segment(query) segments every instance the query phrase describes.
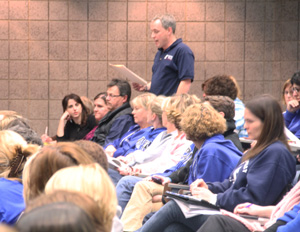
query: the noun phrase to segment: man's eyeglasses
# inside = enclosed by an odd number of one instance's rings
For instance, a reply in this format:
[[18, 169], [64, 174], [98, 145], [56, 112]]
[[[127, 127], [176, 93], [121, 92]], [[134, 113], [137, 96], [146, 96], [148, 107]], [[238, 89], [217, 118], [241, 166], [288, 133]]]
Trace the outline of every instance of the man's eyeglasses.
[[119, 97], [123, 95], [116, 95], [110, 94], [106, 94], [106, 97], [112, 98], [117, 97]]
[[299, 93], [300, 89], [295, 87], [293, 87], [292, 90], [294, 92]]

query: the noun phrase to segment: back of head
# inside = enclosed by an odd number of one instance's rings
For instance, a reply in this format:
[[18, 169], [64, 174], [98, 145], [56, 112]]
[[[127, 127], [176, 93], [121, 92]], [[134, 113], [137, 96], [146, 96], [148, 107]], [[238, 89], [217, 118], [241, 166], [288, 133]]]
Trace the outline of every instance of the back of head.
[[202, 85], [202, 89], [206, 95], [216, 95], [227, 96], [234, 100], [236, 99], [237, 95], [237, 88], [234, 82], [230, 76], [224, 75], [217, 75], [205, 81]]
[[73, 143], [77, 144], [80, 147], [96, 161], [94, 162], [96, 162], [102, 166], [103, 169], [107, 171], [108, 169], [108, 162], [106, 154], [102, 146], [94, 142], [86, 140], [78, 140]]
[[87, 113], [88, 115], [93, 114], [94, 104], [92, 100], [85, 96], [80, 96], [80, 98], [84, 105], [87, 111]]
[[193, 104], [200, 103], [200, 99], [195, 95], [183, 94], [179, 95], [176, 95], [169, 98], [169, 99], [164, 106], [164, 111], [166, 112], [168, 121], [174, 124], [177, 129], [181, 130], [180, 122], [182, 118], [182, 115], [185, 111], [187, 107]]
[[300, 71], [298, 71], [294, 73], [291, 79], [291, 83], [292, 85], [295, 84], [300, 86]]
[[6, 127], [9, 123], [17, 118], [21, 118], [23, 117], [16, 112], [14, 111], [0, 111], [0, 130], [5, 130]]
[[95, 163], [88, 165], [82, 165], [63, 169], [54, 174], [48, 182], [45, 188], [46, 195], [56, 190], [61, 190], [78, 191], [86, 194], [94, 199], [97, 203], [101, 210], [100, 214], [102, 215], [104, 224], [107, 230], [111, 230], [113, 217], [114, 217], [116, 213], [117, 201], [116, 195], [115, 188], [108, 175], [102, 167]]
[[127, 95], [127, 102], [130, 102], [131, 94], [131, 87], [129, 83], [127, 82], [129, 81], [118, 79], [112, 79], [112, 80], [107, 86], [107, 88], [110, 88], [114, 86], [117, 86], [119, 90], [121, 96], [123, 96]]
[[160, 20], [162, 24], [163, 28], [167, 30], [170, 26], [172, 29], [173, 34], [175, 34], [176, 28], [176, 21], [173, 15], [167, 14], [163, 14], [165, 15], [156, 15], [152, 20], [152, 22], [158, 20]]
[[42, 140], [41, 139], [38, 135], [28, 124], [26, 119], [24, 118], [16, 118], [6, 125], [5, 129], [8, 129], [14, 131], [19, 134], [25, 139], [28, 144], [36, 144], [42, 146], [43, 144]]
[[92, 220], [86, 212], [75, 204], [67, 202], [57, 202], [35, 208], [35, 209], [27, 213], [23, 214], [19, 221], [17, 222], [16, 227], [19, 232], [41, 232], [39, 231], [48, 232], [53, 232], [51, 231], [60, 232], [70, 231], [75, 232], [96, 232], [96, 229]]
[[28, 202], [27, 207], [26, 205], [25, 213], [27, 213], [33, 210], [38, 207], [49, 204], [57, 202], [67, 202], [72, 203], [78, 206], [86, 212], [91, 218], [96, 227], [96, 231], [105, 231], [104, 226], [102, 219], [102, 217], [99, 212], [102, 210], [99, 207], [93, 199], [87, 195], [79, 192], [59, 190], [46, 195], [47, 194], [42, 194], [36, 198]]
[[9, 178], [21, 178], [22, 174], [23, 168], [28, 157], [39, 149], [39, 147], [35, 145], [27, 145], [26, 141], [24, 140], [22, 136], [12, 131], [6, 130], [2, 130], [4, 131], [0, 131], [0, 142], [1, 140], [0, 147], [0, 177]]
[[200, 104], [195, 104], [188, 107], [185, 111], [182, 116], [181, 126], [186, 135], [189, 140], [196, 141], [202, 141], [209, 137], [218, 134], [223, 134], [226, 130], [226, 121], [211, 105], [203, 103], [198, 103]]
[[256, 145], [242, 158], [245, 160], [255, 156], [265, 148], [274, 142], [278, 140], [285, 144], [288, 149], [289, 149], [284, 131], [284, 121], [281, 108], [278, 102], [270, 95], [266, 94], [255, 98], [249, 101], [245, 106], [251, 113], [261, 120], [263, 124], [262, 128], [261, 133], [258, 138]]
[[33, 157], [28, 162], [24, 169], [23, 175], [24, 195], [25, 202], [34, 198], [44, 192], [44, 189], [47, 182], [54, 173], [59, 170], [66, 167], [73, 166], [81, 164], [89, 164], [95, 161], [83, 150], [77, 145], [73, 143], [69, 142], [62, 142], [57, 144], [49, 145], [44, 147]]
[[235, 106], [234, 101], [230, 98], [226, 96], [221, 96], [217, 95], [219, 96], [207, 96], [205, 97], [205, 101], [208, 101], [213, 107], [213, 108], [219, 112], [223, 112], [224, 113], [224, 117], [226, 120], [230, 120], [234, 119], [235, 113]]
[[164, 100], [165, 102], [166, 97], [164, 96], [157, 96], [150, 102], [148, 102], [148, 107], [151, 111], [152, 112], [156, 114], [160, 121], [161, 123], [162, 121], [162, 115], [163, 111], [162, 107]]

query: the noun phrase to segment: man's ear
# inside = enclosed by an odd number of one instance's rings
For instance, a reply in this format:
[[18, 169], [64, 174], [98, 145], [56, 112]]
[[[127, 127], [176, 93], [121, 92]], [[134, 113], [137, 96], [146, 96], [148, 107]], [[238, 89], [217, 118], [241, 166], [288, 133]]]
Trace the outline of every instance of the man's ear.
[[173, 31], [171, 27], [168, 27], [167, 32], [168, 30], [169, 35], [173, 34]]
[[128, 96], [126, 95], [124, 96], [123, 97], [123, 103], [127, 102]]
[[218, 113], [221, 115], [223, 115], [221, 116], [225, 118], [225, 113], [221, 111], [221, 112]]

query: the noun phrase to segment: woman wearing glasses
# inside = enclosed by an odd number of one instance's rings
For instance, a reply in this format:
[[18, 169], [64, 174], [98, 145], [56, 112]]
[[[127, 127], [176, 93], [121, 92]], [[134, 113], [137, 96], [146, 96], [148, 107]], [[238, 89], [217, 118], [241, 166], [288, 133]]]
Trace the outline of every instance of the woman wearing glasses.
[[284, 119], [286, 127], [293, 133], [294, 133], [296, 137], [300, 138], [300, 92], [299, 94], [300, 88], [300, 71], [299, 71], [295, 73], [294, 74], [291, 79], [291, 82], [293, 94], [293, 98], [292, 100], [288, 102], [286, 111], [284, 115]]

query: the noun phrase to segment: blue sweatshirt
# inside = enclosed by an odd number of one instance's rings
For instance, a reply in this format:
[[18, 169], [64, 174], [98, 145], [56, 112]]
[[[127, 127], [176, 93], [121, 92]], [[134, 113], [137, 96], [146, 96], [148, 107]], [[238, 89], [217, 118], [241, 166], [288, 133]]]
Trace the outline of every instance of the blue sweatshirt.
[[206, 139], [201, 148], [197, 152], [194, 157], [192, 165], [190, 167], [188, 182], [189, 185], [197, 179], [204, 179], [205, 182], [222, 181], [230, 176], [230, 174], [237, 164], [243, 154], [236, 147], [230, 140], [225, 140], [223, 135], [218, 134]]
[[300, 138], [300, 110], [298, 110], [294, 113], [290, 113], [292, 112], [287, 111], [283, 114], [285, 123], [287, 128], [297, 137]]
[[0, 222], [12, 225], [16, 222], [18, 218], [21, 213], [25, 208], [25, 205], [23, 197], [23, 186], [21, 182], [6, 179], [4, 178], [0, 178], [0, 190], [1, 188], [0, 195]]
[[299, 215], [300, 207], [300, 203], [296, 205], [295, 205], [292, 210], [291, 210], [287, 212], [280, 218], [277, 220], [281, 220], [287, 222], [287, 224], [282, 226], [278, 227], [277, 232], [284, 232], [299, 231], [300, 225], [300, 213]]
[[123, 156], [125, 156], [131, 153], [136, 150], [144, 150], [149, 146], [159, 133], [167, 129], [165, 128], [160, 128], [154, 129], [153, 127], [143, 128], [145, 129], [140, 129], [139, 125], [134, 125], [132, 126], [131, 126], [127, 133], [126, 133], [119, 139], [115, 140], [112, 144], [108, 144], [108, 145], [112, 145], [117, 149], [114, 154], [114, 157]]
[[212, 192], [217, 194], [217, 200], [216, 204], [223, 208], [232, 212], [236, 205], [245, 202], [250, 202], [259, 205], [265, 206], [274, 204], [288, 184], [292, 182], [296, 172], [296, 163], [295, 159], [291, 154], [283, 143], [278, 141], [270, 145], [253, 158], [244, 162], [237, 166], [235, 170], [231, 173], [230, 178], [222, 182], [207, 183], [209, 188]]

